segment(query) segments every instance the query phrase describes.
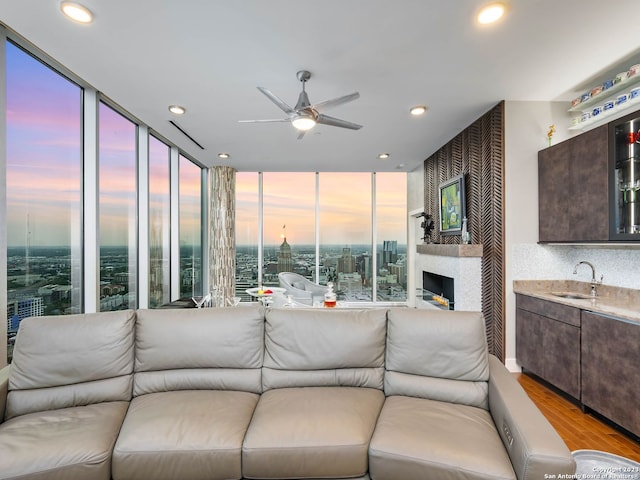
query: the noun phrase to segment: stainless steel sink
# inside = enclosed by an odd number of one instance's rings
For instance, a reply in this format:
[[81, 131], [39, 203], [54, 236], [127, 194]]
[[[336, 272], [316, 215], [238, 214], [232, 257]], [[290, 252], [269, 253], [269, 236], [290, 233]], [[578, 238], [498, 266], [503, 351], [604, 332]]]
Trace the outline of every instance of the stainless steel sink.
[[571, 299], [588, 299], [595, 298], [587, 294], [583, 294], [574, 292], [551, 292], [552, 295], [559, 297]]

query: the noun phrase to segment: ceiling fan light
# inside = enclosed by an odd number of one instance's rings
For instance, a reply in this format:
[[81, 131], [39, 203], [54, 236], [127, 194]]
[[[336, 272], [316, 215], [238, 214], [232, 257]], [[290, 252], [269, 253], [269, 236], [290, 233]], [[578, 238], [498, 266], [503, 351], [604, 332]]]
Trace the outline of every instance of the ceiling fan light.
[[304, 131], [310, 130], [312, 128], [316, 125], [316, 122], [311, 116], [301, 115], [292, 120], [292, 124], [296, 129]]
[[92, 12], [87, 8], [82, 5], [72, 2], [65, 1], [60, 4], [61, 11], [70, 19], [79, 23], [87, 24], [92, 22], [93, 18]]
[[418, 116], [423, 114], [427, 112], [427, 107], [424, 105], [417, 105], [413, 107], [410, 110], [411, 115]]

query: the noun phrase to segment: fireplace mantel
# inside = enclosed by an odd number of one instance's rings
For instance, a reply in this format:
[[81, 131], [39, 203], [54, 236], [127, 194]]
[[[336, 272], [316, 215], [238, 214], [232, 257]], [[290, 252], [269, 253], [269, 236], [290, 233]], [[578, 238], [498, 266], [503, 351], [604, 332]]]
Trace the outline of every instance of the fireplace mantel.
[[428, 255], [454, 257], [482, 257], [483, 251], [483, 246], [480, 244], [428, 244], [425, 243], [421, 244], [416, 244], [416, 253]]

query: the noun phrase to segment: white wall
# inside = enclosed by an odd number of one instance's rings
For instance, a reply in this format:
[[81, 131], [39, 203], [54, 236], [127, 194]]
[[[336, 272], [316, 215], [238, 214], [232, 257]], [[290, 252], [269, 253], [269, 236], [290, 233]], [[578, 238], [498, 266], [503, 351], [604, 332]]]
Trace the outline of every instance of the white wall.
[[424, 210], [424, 167], [422, 164], [421, 166], [407, 174], [407, 206], [408, 212], [419, 209], [422, 211]]

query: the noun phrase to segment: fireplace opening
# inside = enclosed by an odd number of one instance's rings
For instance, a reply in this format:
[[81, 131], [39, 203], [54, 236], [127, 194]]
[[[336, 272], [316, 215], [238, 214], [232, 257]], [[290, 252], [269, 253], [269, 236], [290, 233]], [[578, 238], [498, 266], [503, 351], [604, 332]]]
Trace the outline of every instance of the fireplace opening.
[[454, 310], [454, 280], [453, 278], [440, 275], [430, 272], [423, 271], [423, 300], [442, 309]]

